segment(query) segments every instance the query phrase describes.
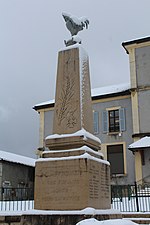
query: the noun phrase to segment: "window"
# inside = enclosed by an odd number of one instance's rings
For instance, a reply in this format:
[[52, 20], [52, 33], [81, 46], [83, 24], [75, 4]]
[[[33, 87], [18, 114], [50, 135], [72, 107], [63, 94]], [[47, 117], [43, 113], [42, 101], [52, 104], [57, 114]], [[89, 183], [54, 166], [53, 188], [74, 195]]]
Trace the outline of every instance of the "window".
[[124, 163], [123, 148], [123, 144], [118, 144], [120, 145], [108, 145], [107, 148], [107, 158], [110, 163], [110, 170], [111, 174], [124, 174]]
[[98, 134], [99, 132], [99, 113], [97, 111], [93, 111], [93, 119], [94, 125], [93, 123], [94, 127], [94, 134]]
[[109, 132], [119, 132], [119, 110], [112, 110], [108, 111], [109, 115]]
[[117, 132], [121, 132], [125, 131], [125, 110], [124, 108], [120, 108], [118, 109], [114, 109], [116, 110], [112, 109], [103, 111], [102, 117], [103, 129], [103, 133], [110, 133]]

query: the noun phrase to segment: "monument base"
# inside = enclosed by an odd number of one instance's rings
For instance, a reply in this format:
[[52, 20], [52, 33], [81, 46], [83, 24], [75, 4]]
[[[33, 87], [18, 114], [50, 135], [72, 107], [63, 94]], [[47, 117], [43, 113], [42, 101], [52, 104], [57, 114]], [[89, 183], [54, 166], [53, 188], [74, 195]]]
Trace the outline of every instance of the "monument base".
[[119, 211], [115, 210], [97, 210], [91, 209], [90, 211], [92, 212], [88, 212], [89, 210], [90, 209], [78, 211], [57, 211], [47, 211], [34, 210], [28, 213], [24, 213], [21, 217], [21, 221], [20, 225], [46, 225], [44, 224], [51, 225], [75, 225], [79, 222], [85, 219], [94, 218], [100, 221], [104, 220], [115, 219], [120, 219], [122, 218], [122, 214]]
[[[85, 146], [80, 149], [67, 151], [50, 151], [47, 153], [49, 158], [44, 158], [37, 160], [36, 164], [35, 183], [35, 204], [34, 208], [42, 210], [81, 210], [85, 208], [90, 207], [98, 209], [109, 209], [111, 205], [110, 192], [110, 170], [109, 163], [101, 158], [101, 154], [94, 151], [86, 146]], [[66, 153], [70, 155], [73, 152], [82, 152], [83, 150], [83, 154], [74, 156], [67, 156], [64, 154]], [[54, 156], [56, 153], [56, 157]]]

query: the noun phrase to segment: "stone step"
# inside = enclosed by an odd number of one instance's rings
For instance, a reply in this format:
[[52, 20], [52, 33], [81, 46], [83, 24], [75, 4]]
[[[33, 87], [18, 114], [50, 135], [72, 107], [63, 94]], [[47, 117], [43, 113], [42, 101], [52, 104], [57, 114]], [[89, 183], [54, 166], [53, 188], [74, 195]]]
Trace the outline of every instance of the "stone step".
[[146, 224], [150, 225], [148, 224], [150, 224], [150, 219], [146, 218], [148, 219], [142, 218], [125, 218], [127, 221], [127, 219], [132, 221], [133, 222], [134, 222], [141, 225]]
[[140, 213], [136, 212], [138, 213], [122, 213], [122, 217], [125, 218], [150, 218], [150, 213], [144, 213], [138, 212]]
[[138, 224], [150, 224], [150, 213], [122, 213], [122, 217], [125, 219], [130, 220]]

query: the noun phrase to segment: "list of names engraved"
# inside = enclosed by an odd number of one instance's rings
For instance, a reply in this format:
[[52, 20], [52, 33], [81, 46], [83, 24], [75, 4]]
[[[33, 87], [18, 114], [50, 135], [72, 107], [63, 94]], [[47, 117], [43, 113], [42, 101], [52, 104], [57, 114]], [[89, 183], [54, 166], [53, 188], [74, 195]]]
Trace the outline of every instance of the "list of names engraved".
[[97, 162], [97, 161], [84, 158], [79, 159], [67, 160], [60, 160], [40, 162], [36, 165], [36, 194], [35, 209], [40, 209], [59, 210], [61, 209], [66, 210], [73, 209], [71, 210], [82, 209], [88, 207], [101, 208], [105, 209], [110, 207], [110, 200], [109, 177], [109, 166], [105, 164]]
[[86, 172], [85, 168], [81, 165], [79, 167], [79, 163], [72, 163], [68, 161], [66, 165], [63, 161], [56, 161], [55, 162], [45, 163], [41, 171], [45, 171], [40, 174], [40, 175], [43, 186], [44, 196], [42, 197], [45, 203], [49, 204], [50, 201], [51, 203], [52, 204], [59, 205], [59, 206], [64, 204], [66, 202], [71, 202], [68, 204], [74, 204], [78, 203], [82, 195], [81, 190], [82, 185], [82, 181], [86, 178]]
[[107, 165], [103, 164], [96, 163], [92, 163], [91, 162], [90, 167], [89, 174], [90, 172], [89, 186], [89, 197], [92, 199], [98, 199], [99, 197], [104, 198], [110, 198], [110, 192], [109, 179], [108, 174], [110, 173], [106, 173], [107, 168], [108, 169]]
[[101, 164], [101, 171], [100, 176], [101, 174], [100, 178], [101, 192], [102, 192], [101, 197], [105, 199], [108, 198], [110, 198], [109, 193], [110, 195], [109, 188], [110, 190], [109, 181], [108, 173], [106, 173], [106, 170], [108, 170], [108, 166], [107, 168], [106, 164]]
[[89, 172], [90, 176], [89, 181], [89, 197], [92, 199], [97, 199], [99, 196], [99, 171], [95, 164], [90, 163], [90, 167]]

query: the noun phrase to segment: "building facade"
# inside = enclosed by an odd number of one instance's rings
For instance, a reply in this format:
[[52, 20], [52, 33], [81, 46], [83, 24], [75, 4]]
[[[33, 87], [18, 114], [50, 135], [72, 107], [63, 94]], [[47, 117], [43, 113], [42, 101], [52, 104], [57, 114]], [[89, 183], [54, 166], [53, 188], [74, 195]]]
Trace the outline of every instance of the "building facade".
[[[132, 184], [136, 181], [142, 180], [147, 174], [148, 163], [150, 162], [147, 157], [147, 166], [143, 168], [142, 161], [142, 155], [140, 150], [132, 151], [128, 149], [129, 145], [143, 137], [150, 134], [150, 116], [149, 118], [150, 105], [150, 38], [145, 38], [123, 43], [123, 46], [129, 55], [130, 70], [131, 84], [125, 84], [100, 88], [92, 90], [93, 116], [93, 120], [94, 134], [101, 139], [101, 151], [103, 152], [105, 159], [109, 160], [111, 165], [111, 180], [112, 184], [117, 184], [121, 185]], [[52, 133], [53, 121], [54, 101], [50, 101], [34, 106], [34, 109], [40, 114], [40, 121], [39, 152], [45, 148], [45, 138]], [[150, 156], [145, 156], [150, 158]]]
[[[1, 151], [0, 152], [0, 199], [2, 199], [6, 200], [6, 199], [11, 197], [12, 194], [14, 194], [14, 190], [22, 191], [24, 189], [28, 188], [32, 190], [33, 191], [34, 187], [34, 183], [35, 163], [35, 159], [7, 152]], [[15, 197], [17, 196], [12, 196]]]
[[[150, 119], [149, 115], [150, 109], [150, 37], [146, 37], [146, 38], [139, 39], [127, 42], [125, 42], [122, 44], [126, 51], [129, 56], [130, 71], [131, 89], [132, 114], [133, 118], [133, 132], [132, 136], [133, 138], [133, 142], [137, 141], [142, 138], [146, 136], [150, 136]], [[146, 160], [148, 160], [148, 163], [146, 165], [142, 165], [143, 152], [137, 150], [134, 152], [135, 156], [135, 162], [136, 180], [139, 181], [145, 178], [149, 167], [150, 161], [150, 156], [147, 151], [145, 154]], [[149, 171], [149, 175], [150, 177], [150, 173]]]

